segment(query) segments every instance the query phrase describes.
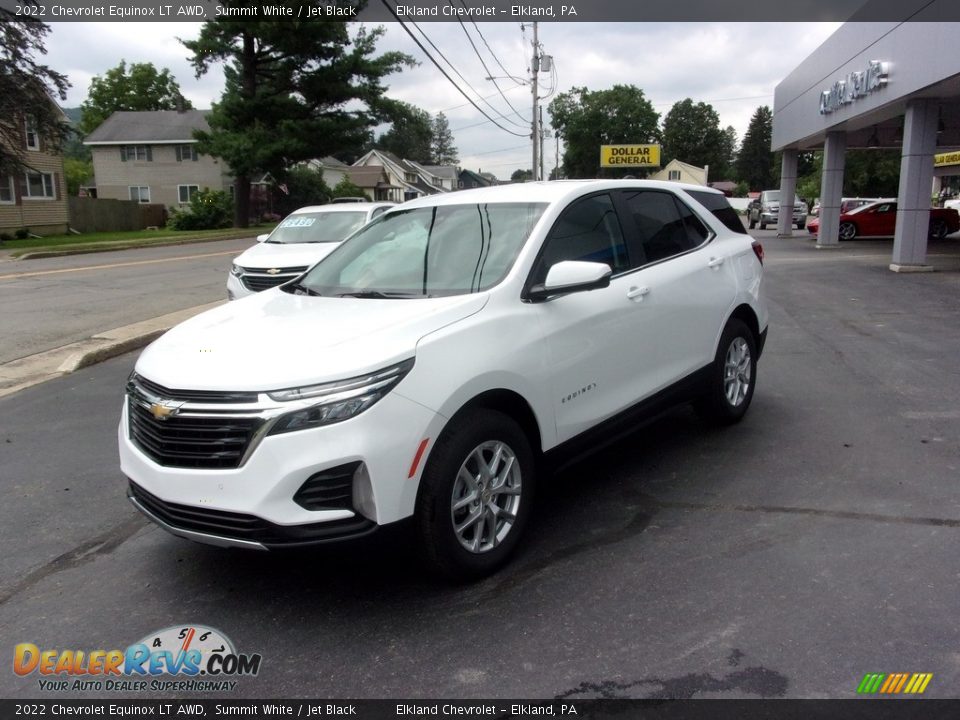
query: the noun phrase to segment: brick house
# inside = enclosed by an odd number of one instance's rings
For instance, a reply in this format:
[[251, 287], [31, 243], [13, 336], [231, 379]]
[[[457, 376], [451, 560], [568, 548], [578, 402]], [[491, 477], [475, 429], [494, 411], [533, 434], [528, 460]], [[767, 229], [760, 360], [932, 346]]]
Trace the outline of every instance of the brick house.
[[15, 120], [22, 129], [21, 137], [22, 145], [18, 150], [27, 169], [21, 174], [0, 176], [0, 233], [12, 233], [20, 229], [28, 229], [31, 233], [39, 235], [63, 234], [68, 230], [68, 213], [63, 158], [61, 154], [49, 152], [44, 141], [28, 117]]

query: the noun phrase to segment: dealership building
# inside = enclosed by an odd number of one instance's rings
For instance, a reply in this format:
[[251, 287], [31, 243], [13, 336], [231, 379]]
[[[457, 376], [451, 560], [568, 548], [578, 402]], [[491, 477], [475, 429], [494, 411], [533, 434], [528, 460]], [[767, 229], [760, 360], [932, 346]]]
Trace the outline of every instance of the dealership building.
[[[798, 153], [813, 150], [823, 150], [818, 247], [838, 247], [840, 207], [846, 153], [852, 149], [895, 148], [902, 152], [895, 235], [890, 270], [903, 272], [931, 270], [926, 260], [931, 199], [948, 186], [956, 191], [960, 174], [960, 23], [911, 21], [907, 22], [846, 22], [775, 88], [772, 149], [782, 151], [781, 198], [795, 197]], [[791, 235], [790, 212], [779, 214], [778, 233], [783, 236]], [[869, 2], [857, 17], [869, 17]]]

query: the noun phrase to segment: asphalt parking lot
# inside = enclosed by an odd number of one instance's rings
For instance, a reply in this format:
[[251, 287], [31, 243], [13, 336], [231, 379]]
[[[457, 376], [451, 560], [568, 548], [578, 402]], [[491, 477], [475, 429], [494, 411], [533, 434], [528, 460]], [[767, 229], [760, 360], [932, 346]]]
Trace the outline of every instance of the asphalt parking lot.
[[[891, 241], [860, 241], [820, 251], [807, 236], [778, 240], [771, 231], [752, 233], [764, 242], [771, 325], [752, 408], [742, 424], [722, 430], [707, 429], [688, 408], [679, 408], [544, 485], [525, 545], [508, 568], [476, 585], [450, 587], [421, 573], [403, 527], [361, 545], [279, 555], [220, 550], [176, 539], [142, 520], [127, 503], [116, 457], [115, 434], [123, 383], [136, 357], [127, 355], [0, 399], [0, 451], [5, 499], [0, 514], [5, 552], [0, 559], [0, 616], [4, 653], [21, 641], [47, 648], [120, 649], [164, 627], [195, 622], [222, 630], [240, 650], [264, 656], [259, 676], [242, 678], [228, 697], [427, 698], [731, 698], [853, 698], [864, 673], [934, 673], [924, 697], [960, 696], [960, 554], [960, 240], [949, 239], [930, 246], [935, 273], [903, 275], [888, 271]], [[0, 697], [43, 697], [35, 675], [23, 677], [0, 672]]]

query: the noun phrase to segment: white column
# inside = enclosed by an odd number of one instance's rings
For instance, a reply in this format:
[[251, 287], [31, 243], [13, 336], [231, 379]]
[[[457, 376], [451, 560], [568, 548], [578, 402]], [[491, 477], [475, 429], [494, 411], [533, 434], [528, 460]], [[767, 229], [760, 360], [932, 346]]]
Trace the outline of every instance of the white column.
[[785, 238], [792, 236], [792, 223], [794, 203], [796, 191], [798, 154], [797, 150], [787, 149], [782, 152], [782, 159], [780, 189], [780, 201], [777, 228], [778, 237]]
[[828, 132], [826, 138], [824, 150], [820, 200], [819, 229], [817, 247], [826, 248], [839, 248], [838, 234], [844, 170], [845, 166], [846, 136], [845, 132]]
[[897, 272], [918, 272], [931, 271], [932, 267], [926, 264], [926, 256], [933, 173], [933, 156], [935, 152], [940, 103], [938, 99], [925, 99], [908, 102], [904, 123], [904, 132], [894, 245], [890, 269]]

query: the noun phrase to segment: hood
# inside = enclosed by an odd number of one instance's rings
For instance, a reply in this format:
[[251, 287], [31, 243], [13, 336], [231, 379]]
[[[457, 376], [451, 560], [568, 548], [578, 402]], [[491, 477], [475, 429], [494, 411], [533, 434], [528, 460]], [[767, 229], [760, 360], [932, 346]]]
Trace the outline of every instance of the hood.
[[487, 293], [440, 298], [412, 299], [371, 299], [298, 296], [273, 289], [211, 309], [179, 325], [148, 346], [137, 362], [136, 371], [156, 383], [173, 389], [257, 391], [287, 388], [342, 379], [373, 371], [413, 356], [420, 338], [480, 311], [487, 301]]
[[235, 259], [234, 263], [248, 269], [261, 269], [295, 267], [310, 267], [328, 255], [334, 249], [341, 244], [337, 242], [323, 243], [272, 243], [262, 242], [248, 249]]

